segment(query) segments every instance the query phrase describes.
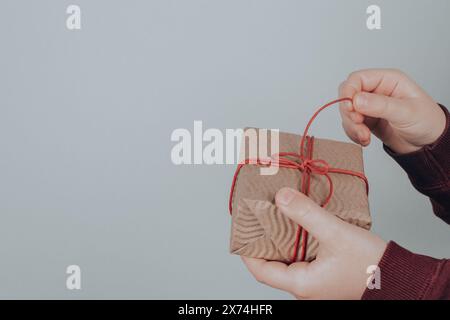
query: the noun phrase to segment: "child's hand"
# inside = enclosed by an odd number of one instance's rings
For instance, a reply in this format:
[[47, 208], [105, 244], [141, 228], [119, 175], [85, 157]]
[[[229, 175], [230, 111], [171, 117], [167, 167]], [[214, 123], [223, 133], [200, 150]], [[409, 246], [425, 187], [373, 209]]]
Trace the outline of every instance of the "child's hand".
[[387, 244], [381, 239], [368, 231], [345, 222], [331, 214], [304, 195], [294, 190], [288, 189], [283, 189], [276, 195], [276, 203], [285, 215], [308, 230], [319, 242], [319, 251], [316, 260], [310, 263], [296, 263], [289, 266], [282, 263], [242, 257], [245, 263], [250, 271], [258, 281], [268, 285], [288, 292], [300, 299], [360, 299], [367, 286], [367, 281], [371, 275], [367, 273], [368, 267], [378, 264], [386, 248]]
[[341, 84], [339, 92], [340, 98], [353, 98], [353, 103], [343, 103], [340, 108], [343, 121], [343, 126], [348, 136], [356, 143], [366, 146], [370, 144], [371, 132], [379, 138], [395, 152], [402, 154], [410, 153], [419, 150], [424, 146], [436, 142], [444, 131], [446, 123], [445, 114], [436, 102], [413, 81], [400, 71], [387, 69], [372, 69], [359, 71], [351, 74], [346, 81]]

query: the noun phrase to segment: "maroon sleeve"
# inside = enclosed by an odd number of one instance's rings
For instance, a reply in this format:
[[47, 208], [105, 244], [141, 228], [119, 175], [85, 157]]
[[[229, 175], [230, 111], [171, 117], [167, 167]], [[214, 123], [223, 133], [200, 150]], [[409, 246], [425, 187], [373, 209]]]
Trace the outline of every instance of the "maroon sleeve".
[[[390, 242], [379, 264], [381, 280], [381, 289], [366, 290], [362, 299], [367, 300], [383, 300], [387, 299], [404, 300], [412, 299], [417, 300], [445, 299], [450, 300], [450, 260], [440, 260], [412, 253], [399, 246], [394, 242]], [[447, 119], [446, 127], [442, 136], [433, 144], [425, 147], [417, 152], [405, 155], [398, 155], [385, 146], [386, 151], [406, 172], [415, 188], [420, 192], [430, 198], [435, 214], [450, 225], [450, 116], [448, 110], [442, 106]]]
[[424, 256], [412, 253], [396, 244], [395, 242], [390, 242], [378, 266], [380, 271], [380, 288], [369, 290], [367, 288], [362, 298], [364, 300], [438, 300], [450, 299], [450, 260], [439, 260]]

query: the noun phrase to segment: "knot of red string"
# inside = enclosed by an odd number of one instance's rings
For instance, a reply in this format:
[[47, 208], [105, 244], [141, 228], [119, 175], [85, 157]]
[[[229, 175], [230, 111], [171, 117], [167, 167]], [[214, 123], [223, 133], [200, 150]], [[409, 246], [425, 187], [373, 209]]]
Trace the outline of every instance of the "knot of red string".
[[[280, 153], [273, 156], [271, 160], [265, 165], [293, 169], [297, 169], [302, 172], [306, 170], [308, 172], [313, 174], [324, 175], [328, 174], [330, 166], [325, 160], [317, 159], [309, 159], [295, 153]], [[291, 160], [290, 158], [294, 159], [296, 160]]]
[[[237, 179], [242, 168], [247, 165], [268, 166], [297, 170], [303, 174], [302, 181], [301, 192], [309, 196], [311, 175], [315, 175], [324, 176], [328, 182], [329, 190], [328, 194], [320, 206], [324, 207], [329, 204], [332, 198], [334, 190], [333, 182], [330, 175], [331, 173], [348, 175], [357, 177], [364, 181], [367, 193], [369, 190], [368, 180], [363, 173], [332, 167], [324, 160], [320, 159], [313, 159], [314, 137], [308, 136], [309, 129], [316, 118], [323, 110], [335, 104], [346, 101], [352, 102], [352, 98], [343, 98], [331, 102], [318, 109], [308, 122], [301, 139], [299, 153], [292, 153], [282, 152], [274, 155], [270, 158], [266, 159], [259, 158], [255, 159], [246, 159], [238, 165], [232, 183], [229, 201], [229, 210], [232, 215], [232, 203]], [[308, 236], [308, 232], [299, 225], [298, 227], [291, 261], [296, 262], [298, 258], [300, 242], [303, 237], [300, 256], [300, 261], [304, 261], [306, 256]]]

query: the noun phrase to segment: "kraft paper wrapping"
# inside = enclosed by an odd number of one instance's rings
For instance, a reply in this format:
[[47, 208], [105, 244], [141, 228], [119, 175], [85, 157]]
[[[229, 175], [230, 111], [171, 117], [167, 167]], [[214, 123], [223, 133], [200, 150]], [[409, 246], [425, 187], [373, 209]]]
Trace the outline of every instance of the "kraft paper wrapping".
[[[232, 222], [230, 248], [231, 254], [282, 262], [291, 263], [298, 225], [284, 216], [275, 205], [275, 194], [284, 187], [289, 187], [300, 191], [303, 173], [296, 169], [279, 168], [277, 175], [265, 176], [260, 174], [260, 166], [246, 165], [241, 170], [237, 179], [232, 202]], [[329, 212], [350, 223], [365, 229], [370, 229], [371, 223], [366, 187], [364, 181], [357, 177], [341, 174], [329, 173], [335, 189], [330, 202], [326, 207]], [[312, 159], [323, 159], [332, 167], [364, 173], [362, 152], [362, 148], [355, 144], [334, 141], [315, 138]], [[327, 197], [329, 190], [329, 184], [324, 176], [310, 174], [310, 198], [320, 205]], [[279, 151], [299, 153], [301, 136], [279, 132], [280, 144]], [[305, 261], [311, 261], [316, 258], [319, 242], [308, 234], [307, 248]], [[241, 159], [245, 159], [245, 155], [249, 154], [250, 143], [247, 138], [247, 143], [241, 143], [246, 147], [241, 149]], [[270, 152], [270, 134], [267, 143]], [[301, 239], [300, 248], [304, 239]], [[259, 142], [253, 147], [257, 148]]]

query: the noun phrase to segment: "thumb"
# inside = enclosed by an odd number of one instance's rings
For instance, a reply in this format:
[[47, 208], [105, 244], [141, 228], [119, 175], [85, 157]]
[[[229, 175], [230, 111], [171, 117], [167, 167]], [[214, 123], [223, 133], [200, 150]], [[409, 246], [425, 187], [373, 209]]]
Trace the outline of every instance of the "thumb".
[[332, 241], [336, 241], [337, 234], [341, 234], [340, 230], [345, 227], [344, 222], [318, 205], [312, 200], [305, 195], [292, 189], [284, 188], [279, 191], [276, 196], [276, 204], [286, 216], [304, 228], [321, 243], [326, 243]]
[[354, 100], [354, 107], [356, 111], [366, 116], [377, 118], [381, 118], [395, 125], [395, 124], [399, 125], [408, 121], [410, 117], [411, 111], [410, 104], [404, 100], [400, 99], [373, 93], [362, 92], [355, 95]]

